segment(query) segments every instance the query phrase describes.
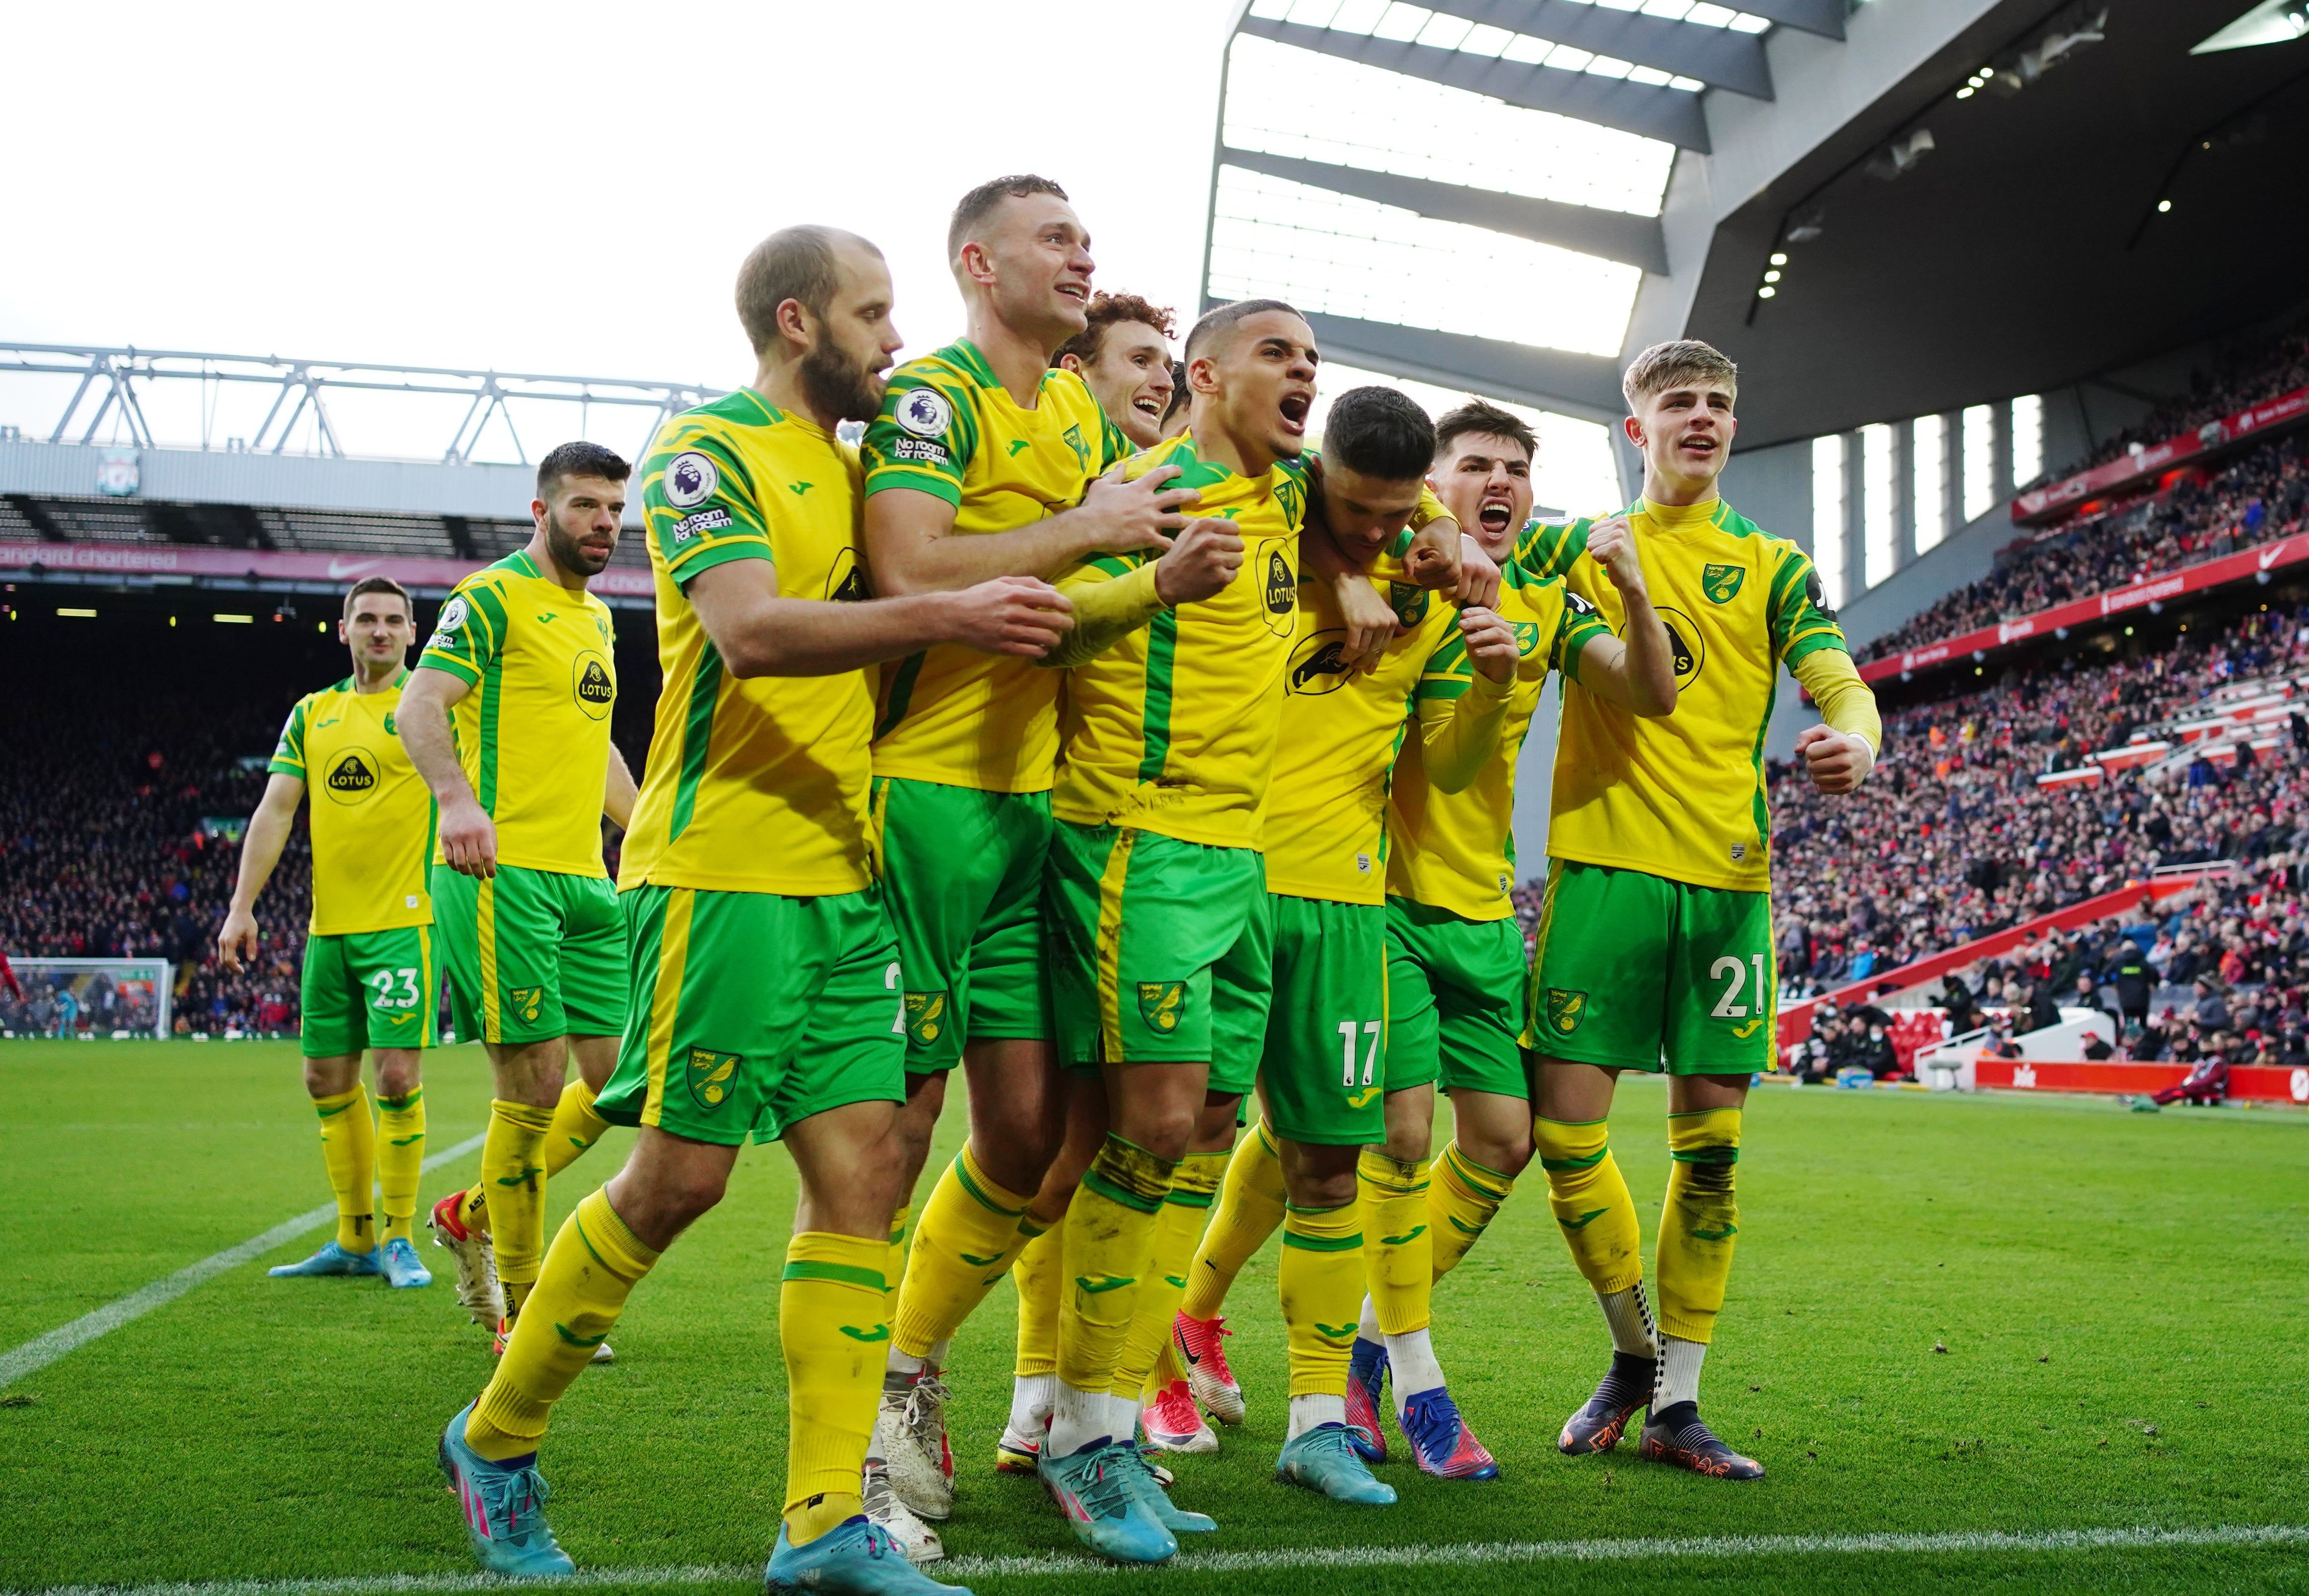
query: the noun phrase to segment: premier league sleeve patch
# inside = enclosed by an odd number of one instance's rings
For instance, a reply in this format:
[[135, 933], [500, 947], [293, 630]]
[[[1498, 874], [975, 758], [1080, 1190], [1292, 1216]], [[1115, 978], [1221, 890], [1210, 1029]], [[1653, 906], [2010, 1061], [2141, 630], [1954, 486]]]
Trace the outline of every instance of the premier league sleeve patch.
[[668, 505], [678, 510], [688, 510], [713, 496], [719, 486], [718, 468], [711, 457], [698, 451], [680, 453], [669, 463], [663, 474], [662, 489]]
[[919, 437], [932, 438], [944, 436], [954, 420], [952, 406], [943, 394], [932, 387], [924, 386], [909, 390], [895, 406], [894, 418], [904, 430]]

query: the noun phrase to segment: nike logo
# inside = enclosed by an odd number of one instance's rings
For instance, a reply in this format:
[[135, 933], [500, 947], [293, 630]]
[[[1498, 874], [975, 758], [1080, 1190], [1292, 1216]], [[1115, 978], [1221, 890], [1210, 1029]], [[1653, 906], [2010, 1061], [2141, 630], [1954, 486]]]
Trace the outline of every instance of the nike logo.
[[1089, 1276], [1077, 1277], [1074, 1283], [1086, 1294], [1100, 1294], [1136, 1283], [1136, 1277], [1120, 1277], [1108, 1275], [1094, 1283]]
[[1744, 1024], [1732, 1027], [1735, 1038], [1744, 1040], [1753, 1035], [1763, 1022], [1763, 1018], [1760, 1016]]
[[2280, 543], [2272, 547], [2260, 556], [2257, 562], [2260, 569], [2264, 570], [2270, 569], [2278, 560], [2283, 553], [2284, 545]]
[[606, 1340], [606, 1333], [588, 1338], [576, 1335], [565, 1325], [557, 1322], [555, 1327], [558, 1333], [565, 1343], [575, 1348], [587, 1349], [596, 1347]]
[[1606, 1210], [1593, 1211], [1586, 1213], [1576, 1221], [1559, 1218], [1559, 1223], [1561, 1228], [1568, 1230], [1576, 1230], [1583, 1229], [1588, 1224], [1610, 1211]]
[[981, 1256], [965, 1254], [960, 1255], [961, 1259], [965, 1264], [974, 1267], [983, 1267], [998, 1260], [1002, 1255], [999, 1254]]
[[869, 1333], [849, 1325], [839, 1326], [843, 1334], [861, 1342], [873, 1343], [889, 1340], [892, 1333], [887, 1324], [877, 1324]]
[[1727, 1223], [1718, 1229], [1712, 1230], [1702, 1229], [1695, 1229], [1691, 1233], [1695, 1239], [1712, 1242], [1727, 1239], [1737, 1233], [1737, 1227]]
[[1359, 1109], [1366, 1106], [1377, 1097], [1383, 1089], [1375, 1085], [1364, 1089], [1348, 1099], [1348, 1108]]
[[1405, 1245], [1425, 1232], [1428, 1227], [1421, 1224], [1409, 1232], [1400, 1236], [1382, 1237], [1382, 1244], [1388, 1246], [1397, 1246]]
[[805, 495], [814, 484], [806, 481], [790, 484], [790, 490], [799, 496]]
[[1027, 440], [1011, 440], [1008, 444], [1008, 455], [1014, 458], [1018, 453], [1029, 446]]
[[330, 580], [338, 581], [372, 569], [384, 562], [378, 560], [347, 561], [332, 558], [328, 564], [327, 574]]

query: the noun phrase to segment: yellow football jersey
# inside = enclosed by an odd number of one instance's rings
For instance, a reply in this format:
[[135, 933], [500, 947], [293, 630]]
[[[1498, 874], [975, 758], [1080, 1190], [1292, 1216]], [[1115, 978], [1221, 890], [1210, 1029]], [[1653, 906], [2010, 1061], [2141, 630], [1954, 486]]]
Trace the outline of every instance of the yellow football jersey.
[[[1564, 692], [1549, 838], [1551, 857], [1632, 869], [1713, 889], [1764, 892], [1769, 885], [1769, 827], [1762, 753], [1780, 669], [1820, 648], [1846, 649], [1811, 562], [1793, 542], [1767, 535], [1717, 498], [1696, 506], [1666, 508], [1640, 500], [1629, 510], [1650, 597], [1672, 636], [1679, 696], [1673, 714], [1648, 720], [1579, 688]], [[1585, 549], [1591, 519], [1526, 527], [1514, 558], [1535, 574], [1561, 576], [1569, 589], [1595, 605], [1617, 634], [1626, 619], [1618, 591]]]
[[[1063, 754], [1051, 804], [1055, 815], [1085, 824], [1113, 823], [1213, 846], [1257, 847], [1258, 817], [1274, 762], [1284, 676], [1297, 633], [1299, 540], [1307, 503], [1306, 479], [1297, 462], [1280, 462], [1254, 479], [1199, 459], [1189, 435], [1180, 435], [1131, 460], [1126, 472], [1132, 479], [1163, 464], [1182, 468], [1170, 486], [1198, 491], [1198, 516], [1233, 521], [1246, 546], [1241, 566], [1229, 587], [1208, 600], [1165, 610], [1068, 676]], [[1148, 550], [1083, 561], [1058, 580], [1062, 591], [1113, 580], [1146, 563]]]
[[[1385, 893], [1388, 774], [1411, 720], [1449, 709], [1472, 685], [1472, 669], [1458, 630], [1458, 609], [1441, 595], [1405, 582], [1398, 558], [1412, 539], [1406, 530], [1371, 569], [1371, 582], [1396, 608], [1400, 628], [1371, 672], [1350, 672], [1342, 662], [1346, 628], [1329, 583], [1302, 580], [1299, 591], [1300, 617], [1284, 686], [1279, 738], [1262, 826], [1269, 892], [1336, 902], [1379, 904]], [[1414, 746], [1405, 763], [1421, 756]]]
[[1390, 798], [1388, 893], [1479, 921], [1503, 919], [1513, 914], [1514, 853], [1512, 830], [1517, 762], [1551, 669], [1577, 682], [1580, 651], [1595, 637], [1610, 634], [1593, 605], [1566, 591], [1559, 581], [1534, 578], [1511, 561], [1504, 567], [1498, 613], [1515, 628], [1520, 656], [1497, 752], [1472, 785], [1461, 792], [1447, 793], [1433, 787], [1417, 749], [1406, 749], [1397, 761]]
[[[1020, 409], [970, 342], [959, 341], [893, 372], [880, 416], [865, 430], [865, 494], [900, 487], [933, 494], [956, 505], [956, 536], [1016, 531], [1077, 505], [1091, 480], [1133, 451], [1077, 375], [1056, 368], [1045, 373], [1034, 409]], [[1058, 754], [1056, 674], [1023, 659], [988, 654], [957, 645], [939, 645], [881, 668], [874, 750], [875, 773], [999, 792], [1036, 792], [1051, 788]]]
[[518, 551], [461, 581], [445, 607], [419, 665], [448, 671], [471, 686], [452, 713], [461, 761], [481, 807], [495, 821], [498, 862], [532, 869], [605, 876], [601, 833], [616, 682], [610, 610], [600, 599], [545, 579], [525, 552]]
[[645, 882], [671, 886], [808, 896], [860, 892], [868, 884], [867, 823], [874, 695], [865, 670], [817, 677], [731, 677], [685, 593], [696, 574], [733, 559], [772, 562], [782, 598], [852, 601], [868, 596], [857, 548], [860, 474], [857, 453], [803, 417], [779, 410], [747, 389], [669, 420], [653, 444], [637, 477], [654, 580], [662, 688], [646, 771], [621, 858], [620, 888]]
[[339, 936], [432, 924], [427, 868], [433, 850], [436, 809], [430, 792], [407, 757], [394, 723], [406, 669], [385, 690], [360, 694], [351, 677], [304, 697], [290, 711], [268, 769], [306, 781], [308, 795], [312, 877], [311, 936]]

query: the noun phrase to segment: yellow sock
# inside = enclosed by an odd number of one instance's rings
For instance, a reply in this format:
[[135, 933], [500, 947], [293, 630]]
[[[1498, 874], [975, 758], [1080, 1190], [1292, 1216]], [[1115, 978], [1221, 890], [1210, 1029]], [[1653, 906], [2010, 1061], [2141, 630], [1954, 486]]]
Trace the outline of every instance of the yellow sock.
[[[1020, 1378], [1051, 1376], [1056, 1372], [1057, 1326], [1063, 1284], [1063, 1215], [1058, 1222], [1030, 1238], [1013, 1267], [1012, 1277], [1019, 1298], [1015, 1375]], [[1022, 1225], [1035, 1222], [1029, 1217]]]
[[373, 1181], [376, 1153], [376, 1132], [365, 1088], [358, 1084], [348, 1091], [312, 1100], [318, 1117], [325, 1167], [335, 1196], [338, 1212], [337, 1243], [347, 1252], [365, 1254], [374, 1249]]
[[912, 1204], [907, 1203], [894, 1212], [888, 1234], [887, 1253], [884, 1270], [886, 1283], [885, 1322], [895, 1325], [897, 1316], [897, 1307], [905, 1268], [906, 1251], [905, 1243], [912, 1219]]
[[1058, 1376], [1064, 1384], [1088, 1393], [1106, 1391], [1111, 1383], [1144, 1283], [1151, 1272], [1159, 1219], [1178, 1166], [1110, 1132], [1084, 1176], [1068, 1208], [1061, 1242], [1068, 1282], [1062, 1292], [1058, 1334]]
[[480, 1164], [480, 1186], [486, 1190], [494, 1254], [510, 1317], [515, 1317], [537, 1279], [544, 1240], [545, 1178], [541, 1155], [555, 1110], [502, 1100], [493, 1100]]
[[494, 1376], [466, 1423], [466, 1441], [482, 1456], [495, 1461], [534, 1452], [547, 1428], [551, 1410], [613, 1328], [631, 1290], [661, 1255], [634, 1237], [613, 1210], [604, 1191], [597, 1190], [583, 1199], [558, 1233], [530, 1298], [532, 1310], [519, 1322]]
[[1148, 1277], [1140, 1290], [1111, 1390], [1116, 1395], [1141, 1399], [1163, 1350], [1171, 1345], [1172, 1331], [1195, 1252], [1231, 1159], [1227, 1152], [1190, 1154], [1178, 1167], [1158, 1220]]
[[1217, 1317], [1237, 1273], [1284, 1221], [1285, 1199], [1279, 1151], [1263, 1119], [1234, 1149], [1211, 1221], [1194, 1259], [1180, 1309], [1194, 1319]]
[[1286, 1324], [1291, 1397], [1345, 1394], [1352, 1346], [1356, 1335], [1364, 1286], [1362, 1211], [1357, 1203], [1326, 1210], [1288, 1209], [1284, 1222], [1284, 1246], [1279, 1271], [1281, 1305]]
[[609, 1123], [593, 1111], [595, 1094], [581, 1077], [573, 1074], [567, 1080], [553, 1114], [549, 1133], [543, 1146], [541, 1160], [547, 1178], [559, 1172], [584, 1152], [610, 1128]]
[[878, 1403], [889, 1331], [884, 1312], [887, 1240], [808, 1231], [791, 1238], [780, 1295], [779, 1330], [787, 1373], [790, 1444], [783, 1515], [791, 1544], [807, 1544], [861, 1511], [861, 1475]]
[[1368, 1290], [1380, 1330], [1389, 1335], [1405, 1334], [1429, 1327], [1433, 1267], [1428, 1207], [1430, 1182], [1429, 1162], [1397, 1160], [1377, 1147], [1365, 1147], [1359, 1156], [1357, 1173], [1363, 1238], [1362, 1258]]
[[894, 1333], [894, 1346], [912, 1357], [925, 1357], [936, 1344], [949, 1338], [1007, 1270], [1025, 1238], [1018, 1229], [1031, 1196], [1010, 1192], [990, 1179], [967, 1144], [939, 1178], [917, 1222]]
[[1668, 1117], [1672, 1166], [1658, 1236], [1657, 1280], [1659, 1328], [1667, 1335], [1703, 1344], [1710, 1342], [1715, 1319], [1722, 1306], [1734, 1248], [1738, 1217], [1734, 1179], [1742, 1127], [1741, 1109], [1719, 1109]]
[[489, 1227], [489, 1219], [487, 1203], [488, 1188], [486, 1183], [479, 1179], [463, 1194], [456, 1212], [459, 1221], [469, 1230], [480, 1234], [488, 1234]]
[[379, 1143], [376, 1155], [377, 1175], [384, 1219], [382, 1239], [411, 1239], [426, 1136], [426, 1118], [421, 1087], [399, 1097], [377, 1099]]
[[1513, 1179], [1474, 1162], [1461, 1152], [1455, 1142], [1448, 1145], [1431, 1164], [1429, 1205], [1433, 1273], [1438, 1280], [1453, 1269], [1470, 1250], [1512, 1190]]
[[1568, 1123], [1538, 1118], [1534, 1121], [1534, 1137], [1550, 1191], [1551, 1205], [1578, 1268], [1600, 1297], [1630, 1289], [1643, 1279], [1639, 1221], [1632, 1198], [1609, 1150], [1606, 1121]]

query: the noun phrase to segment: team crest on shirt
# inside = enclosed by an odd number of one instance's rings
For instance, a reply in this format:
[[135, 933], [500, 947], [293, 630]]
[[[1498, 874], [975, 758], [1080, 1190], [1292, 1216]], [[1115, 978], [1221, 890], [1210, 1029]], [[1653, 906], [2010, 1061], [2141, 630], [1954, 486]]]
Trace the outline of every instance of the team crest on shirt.
[[1079, 468], [1087, 469], [1090, 462], [1090, 450], [1084, 438], [1079, 425], [1068, 426], [1063, 436], [1064, 440], [1072, 449], [1077, 458]]
[[523, 1022], [534, 1023], [540, 1016], [544, 989], [540, 987], [509, 988], [506, 995], [512, 1006]]
[[694, 1047], [689, 1051], [686, 1074], [690, 1091], [699, 1107], [710, 1112], [719, 1108], [727, 1100], [734, 1088], [732, 1083], [739, 1056]]
[[1535, 622], [1516, 622], [1513, 627], [1519, 656], [1528, 657], [1538, 649], [1541, 635], [1539, 625]]
[[1556, 1035], [1568, 1036], [1576, 1031], [1586, 1016], [1588, 995], [1583, 991], [1549, 988], [1544, 993], [1547, 1025]]
[[1732, 565], [1710, 563], [1702, 567], [1702, 591], [1711, 602], [1720, 605], [1727, 603], [1738, 593], [1743, 582], [1745, 573], [1744, 567]]
[[953, 421], [952, 407], [943, 394], [932, 387], [924, 386], [908, 390], [896, 404], [894, 418], [903, 429], [919, 437], [938, 437], [947, 431]]
[[1429, 602], [1429, 591], [1415, 585], [1398, 582], [1389, 582], [1389, 601], [1401, 625], [1406, 628], [1415, 627], [1423, 622], [1428, 613]]
[[906, 991], [903, 996], [906, 1034], [917, 1045], [926, 1046], [935, 1042], [946, 1029], [948, 994], [944, 990], [930, 991]]
[[1183, 1017], [1185, 989], [1184, 981], [1137, 982], [1138, 1006], [1142, 1018], [1150, 1029], [1160, 1034], [1168, 1035], [1176, 1031]]
[[688, 510], [712, 497], [718, 487], [718, 467], [709, 455], [692, 450], [677, 456], [668, 465], [663, 475], [663, 489], [668, 505], [678, 510]]

